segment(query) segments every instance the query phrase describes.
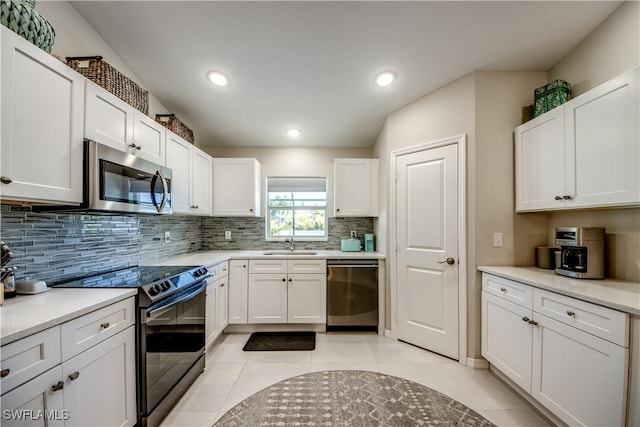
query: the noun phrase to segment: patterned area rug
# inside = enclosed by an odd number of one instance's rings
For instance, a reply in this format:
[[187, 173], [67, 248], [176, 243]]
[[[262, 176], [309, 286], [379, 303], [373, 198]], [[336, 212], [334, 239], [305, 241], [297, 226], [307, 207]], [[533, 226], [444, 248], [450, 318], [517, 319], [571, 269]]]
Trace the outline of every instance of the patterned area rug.
[[348, 370], [309, 373], [279, 382], [249, 397], [228, 411], [214, 426], [219, 427], [244, 426], [346, 426], [352, 427], [451, 426], [495, 426], [490, 422], [464, 405], [432, 389], [405, 379], [367, 371]]

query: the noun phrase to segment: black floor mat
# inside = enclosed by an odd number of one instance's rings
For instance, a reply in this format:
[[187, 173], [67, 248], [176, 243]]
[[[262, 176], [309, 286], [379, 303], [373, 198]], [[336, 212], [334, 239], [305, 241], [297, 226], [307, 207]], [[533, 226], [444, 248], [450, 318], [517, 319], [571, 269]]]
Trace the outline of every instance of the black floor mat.
[[315, 349], [315, 332], [297, 332], [256, 332], [252, 334], [243, 348], [243, 351], [309, 351]]

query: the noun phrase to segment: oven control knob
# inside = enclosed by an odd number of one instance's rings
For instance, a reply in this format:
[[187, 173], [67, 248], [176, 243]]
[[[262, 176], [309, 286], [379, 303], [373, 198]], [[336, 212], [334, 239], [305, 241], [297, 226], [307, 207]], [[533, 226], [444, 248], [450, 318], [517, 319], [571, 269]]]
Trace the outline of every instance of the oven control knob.
[[170, 283], [167, 281], [161, 283], [162, 290], [165, 291], [169, 290], [171, 287]]
[[197, 278], [202, 276], [207, 273], [207, 272], [206, 268], [200, 268], [194, 271], [194, 276]]
[[160, 293], [161, 289], [159, 285], [154, 285], [150, 287], [148, 291], [149, 295], [154, 296], [158, 295]]

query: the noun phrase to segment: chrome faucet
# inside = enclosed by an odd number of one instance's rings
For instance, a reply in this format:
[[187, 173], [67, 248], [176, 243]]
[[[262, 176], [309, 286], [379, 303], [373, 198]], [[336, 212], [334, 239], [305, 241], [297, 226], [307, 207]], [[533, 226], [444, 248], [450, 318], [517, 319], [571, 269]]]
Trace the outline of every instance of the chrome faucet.
[[294, 251], [295, 247], [295, 243], [293, 238], [287, 238], [286, 240], [285, 238], [285, 243], [287, 243], [290, 251]]

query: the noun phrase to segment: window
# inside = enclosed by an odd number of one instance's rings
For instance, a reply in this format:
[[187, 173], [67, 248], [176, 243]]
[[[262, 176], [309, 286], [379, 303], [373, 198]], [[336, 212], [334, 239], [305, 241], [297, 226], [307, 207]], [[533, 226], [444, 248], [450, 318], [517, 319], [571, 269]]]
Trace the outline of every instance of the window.
[[326, 219], [327, 200], [326, 177], [267, 177], [267, 239], [282, 239], [292, 237], [304, 240], [326, 240], [327, 236]]

